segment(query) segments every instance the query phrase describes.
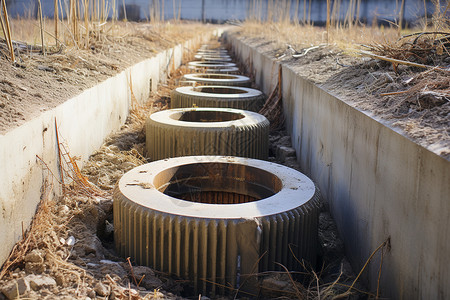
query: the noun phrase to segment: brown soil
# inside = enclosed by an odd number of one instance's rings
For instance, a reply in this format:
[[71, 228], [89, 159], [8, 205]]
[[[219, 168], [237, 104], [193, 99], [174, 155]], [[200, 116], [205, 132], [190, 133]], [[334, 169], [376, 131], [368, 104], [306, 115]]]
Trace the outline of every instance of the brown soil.
[[[424, 73], [422, 69], [401, 65], [394, 70], [392, 64], [385, 61], [362, 57], [349, 55], [336, 46], [328, 46], [320, 43], [318, 47], [304, 46], [294, 50], [281, 47], [280, 43], [269, 39], [263, 34], [256, 35], [244, 32], [237, 32], [240, 39], [256, 48], [261, 52], [279, 60], [306, 78], [344, 101], [387, 125], [423, 146], [443, 157], [450, 161], [450, 56], [445, 52], [433, 63], [447, 69], [447, 71], [430, 70]], [[301, 57], [293, 58], [294, 54], [305, 54]]]
[[[124, 70], [128, 67], [138, 62], [151, 57], [162, 50], [169, 48], [179, 43], [190, 39], [212, 28], [194, 23], [169, 25], [136, 23], [119, 23], [115, 25], [117, 33], [113, 35], [105, 34], [92, 43], [89, 50], [78, 49], [74, 47], [57, 51], [48, 50], [46, 57], [39, 53], [24, 51], [18, 56], [17, 63], [13, 65], [9, 60], [5, 44], [0, 41], [0, 134], [3, 134], [48, 110], [53, 108], [85, 90]], [[24, 22], [20, 20], [16, 22]]]

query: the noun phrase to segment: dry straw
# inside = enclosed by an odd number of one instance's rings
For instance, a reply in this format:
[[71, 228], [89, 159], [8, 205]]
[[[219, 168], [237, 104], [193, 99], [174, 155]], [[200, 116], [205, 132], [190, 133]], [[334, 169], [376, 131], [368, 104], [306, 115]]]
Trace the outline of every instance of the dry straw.
[[2, 5], [1, 10], [2, 8], [2, 12], [0, 14], [0, 20], [2, 29], [8, 49], [9, 49], [11, 61], [15, 63], [15, 57], [13, 45], [12, 41], [12, 37], [9, 19], [7, 11], [6, 2], [6, 0], [0, 0]]

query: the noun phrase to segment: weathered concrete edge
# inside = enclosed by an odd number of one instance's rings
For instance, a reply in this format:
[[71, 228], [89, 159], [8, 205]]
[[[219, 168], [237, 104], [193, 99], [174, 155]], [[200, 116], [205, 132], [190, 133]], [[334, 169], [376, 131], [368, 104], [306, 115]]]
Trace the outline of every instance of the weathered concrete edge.
[[[53, 173], [58, 176], [55, 119], [57, 120], [60, 137], [69, 147], [71, 155], [81, 158], [81, 164], [97, 149], [102, 145], [104, 138], [121, 127], [127, 118], [131, 105], [131, 85], [134, 97], [140, 102], [145, 101], [149, 96], [150, 90], [155, 91], [159, 82], [167, 80], [167, 73], [181, 64], [184, 51], [197, 46], [201, 42], [207, 41], [213, 34], [218, 34], [217, 30], [211, 29], [210, 34], [205, 34], [161, 52], [154, 56], [130, 67], [115, 76], [110, 78], [72, 98], [62, 104], [19, 127], [0, 136], [0, 266], [4, 263], [14, 245], [22, 236], [22, 230], [27, 228], [34, 214], [42, 193], [41, 189], [45, 179], [52, 180], [51, 175], [45, 171], [36, 156], [37, 155], [46, 163]], [[58, 190], [52, 192], [58, 194]]]
[[[382, 294], [393, 299], [442, 299], [450, 297], [450, 269], [446, 267], [450, 264], [450, 162], [436, 154], [415, 143], [386, 125], [359, 111], [305, 79], [283, 64], [283, 102], [287, 129], [291, 136], [302, 170], [317, 183], [329, 205], [345, 244], [347, 253], [355, 270], [361, 269], [373, 250], [390, 236], [391, 250], [384, 256], [381, 281]], [[274, 87], [278, 77], [278, 63], [272, 58], [261, 53], [235, 36], [227, 34], [235, 54], [243, 61], [251, 61], [257, 83], [267, 95]], [[379, 253], [371, 263], [365, 275], [371, 289], [376, 290], [380, 258]]]

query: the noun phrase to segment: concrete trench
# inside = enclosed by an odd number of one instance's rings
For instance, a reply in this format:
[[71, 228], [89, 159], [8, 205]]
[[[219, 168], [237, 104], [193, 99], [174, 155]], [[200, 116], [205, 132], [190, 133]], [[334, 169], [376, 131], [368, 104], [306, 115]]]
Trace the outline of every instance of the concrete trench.
[[[450, 271], [447, 267], [450, 263], [450, 231], [444, 230], [450, 226], [450, 184], [450, 163], [432, 151], [416, 144], [382, 122], [354, 108], [304, 79], [288, 66], [283, 66], [283, 96], [286, 125], [300, 168], [318, 184], [336, 222], [340, 233], [345, 242], [346, 252], [355, 270], [359, 270], [373, 250], [386, 239], [390, 237], [390, 251], [385, 254], [381, 280], [382, 295], [394, 299], [444, 299], [450, 297]], [[139, 102], [147, 99], [149, 94], [166, 75], [165, 67], [172, 61], [175, 67], [181, 63], [183, 47], [190, 48], [210, 37], [200, 37], [138, 64], [31, 121], [1, 136], [0, 145], [9, 145], [0, 149], [0, 164], [3, 170], [0, 174], [0, 264], [5, 260], [15, 242], [21, 238], [22, 224], [28, 225], [35, 211], [44, 177], [41, 166], [35, 157], [37, 153], [57, 175], [54, 122], [56, 117], [61, 134], [71, 147], [71, 153], [86, 160], [92, 152], [100, 146], [105, 136], [119, 128], [125, 121], [129, 111], [131, 100], [129, 85], [132, 77], [133, 91]], [[242, 61], [251, 60], [257, 83], [266, 94], [270, 93], [278, 77], [277, 62], [231, 35], [226, 37], [236, 55]], [[376, 288], [379, 262], [376, 258], [364, 276], [371, 290]], [[278, 154], [285, 160], [295, 160], [293, 154], [285, 149]], [[97, 130], [86, 130], [94, 126]]]
[[[11, 160], [13, 154], [2, 147], [1, 163], [5, 166], [16, 167], [14, 174], [9, 174], [14, 178], [18, 178], [19, 184], [15, 181], [2, 181], [3, 187], [1, 196], [10, 189], [14, 192], [10, 199], [15, 207], [7, 208], [8, 203], [1, 198], [0, 204], [4, 207], [3, 219], [0, 219], [2, 227], [1, 243], [2, 241], [1, 264], [5, 260], [12, 246], [21, 236], [22, 231], [17, 229], [18, 224], [27, 224], [32, 217], [39, 199], [40, 189], [47, 177], [39, 161], [35, 156], [37, 154], [47, 165], [54, 174], [58, 174], [55, 120], [61, 137], [70, 147], [71, 156], [80, 156], [82, 162], [88, 158], [102, 143], [105, 137], [111, 133], [117, 131], [127, 118], [131, 103], [130, 85], [133, 81], [133, 92], [139, 102], [145, 101], [158, 82], [164, 81], [168, 71], [166, 67], [170, 65], [176, 67], [181, 63], [183, 48], [190, 48], [210, 37], [202, 37], [166, 51], [154, 58], [131, 67], [115, 77], [111, 78], [97, 86], [90, 89], [30, 122], [0, 137], [0, 141], [11, 144], [13, 148], [20, 144], [26, 145], [23, 149], [29, 156], [29, 161], [23, 161], [23, 157], [17, 155]], [[283, 230], [297, 222], [292, 216], [297, 215], [301, 217], [303, 222], [310, 224], [317, 224], [317, 203], [319, 196], [315, 192], [314, 184], [310, 183], [309, 190], [313, 191], [312, 203], [295, 212], [287, 213], [281, 217], [261, 221], [267, 228], [286, 221], [286, 225], [278, 227], [278, 236], [282, 236]], [[316, 246], [317, 235], [304, 229], [302, 233], [314, 247], [302, 247], [298, 253], [307, 253], [298, 257], [315, 257], [315, 250], [310, 250]], [[240, 231], [255, 230], [255, 222], [246, 222], [241, 226], [236, 222], [238, 233], [236, 238], [244, 245], [248, 242], [247, 236]], [[263, 238], [268, 243], [272, 244], [273, 234], [266, 230]], [[249, 263], [243, 260], [242, 270], [249, 270], [254, 267], [254, 263]], [[282, 256], [289, 251], [285, 248], [279, 249], [271, 255]], [[13, 230], [7, 233], [4, 224], [13, 225]], [[16, 171], [24, 171], [29, 177], [20, 177], [21, 173]], [[230, 200], [240, 203], [248, 202], [241, 199]], [[93, 127], [101, 129], [93, 132], [87, 128]], [[80, 126], [73, 126], [74, 118]], [[58, 195], [62, 192], [55, 190], [53, 194]], [[308, 216], [309, 209], [315, 212]], [[259, 257], [253, 254], [253, 261]], [[219, 197], [225, 197], [224, 194], [218, 193]], [[20, 207], [27, 203], [25, 210]], [[246, 275], [241, 274], [241, 281]], [[264, 263], [270, 265], [270, 261]], [[288, 265], [287, 261], [283, 264]]]
[[[413, 142], [385, 121], [358, 110], [302, 77], [292, 66], [281, 64], [282, 72], [283, 109], [286, 120], [286, 129], [291, 138], [301, 170], [317, 183], [334, 218], [340, 235], [344, 241], [346, 253], [355, 271], [360, 270], [373, 251], [386, 240], [389, 244], [382, 265], [380, 287], [382, 296], [392, 299], [446, 299], [450, 297], [450, 271], [447, 267], [450, 263], [450, 206], [450, 162], [436, 153], [434, 149], [428, 149]], [[279, 63], [272, 57], [247, 44], [232, 34], [225, 33], [226, 40], [240, 61], [250, 61], [256, 82], [263, 92], [270, 93], [277, 83]], [[363, 274], [363, 279], [371, 291], [376, 291], [380, 264], [380, 255], [376, 255]]]

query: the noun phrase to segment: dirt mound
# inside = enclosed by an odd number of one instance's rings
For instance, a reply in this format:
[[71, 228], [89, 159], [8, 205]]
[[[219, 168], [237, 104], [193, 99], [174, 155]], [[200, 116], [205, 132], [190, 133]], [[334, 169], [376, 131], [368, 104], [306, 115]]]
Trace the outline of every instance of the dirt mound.
[[[386, 123], [400, 131], [417, 143], [450, 160], [450, 77], [449, 34], [440, 42], [436, 42], [436, 37], [431, 41], [421, 37], [425, 41], [413, 43], [416, 36], [409, 37], [413, 41], [409, 40], [377, 50], [372, 49], [376, 57], [350, 55], [336, 45], [319, 44], [314, 46], [308, 45], [297, 46], [294, 50], [292, 46], [280, 47], [280, 41], [269, 35], [266, 29], [259, 32], [246, 30], [245, 26], [239, 33], [240, 39], [288, 66], [310, 81], [318, 85], [347, 103]], [[427, 68], [416, 66], [420, 64], [429, 64]], [[402, 60], [399, 62], [391, 61], [390, 59]], [[290, 40], [283, 40], [287, 44]]]

